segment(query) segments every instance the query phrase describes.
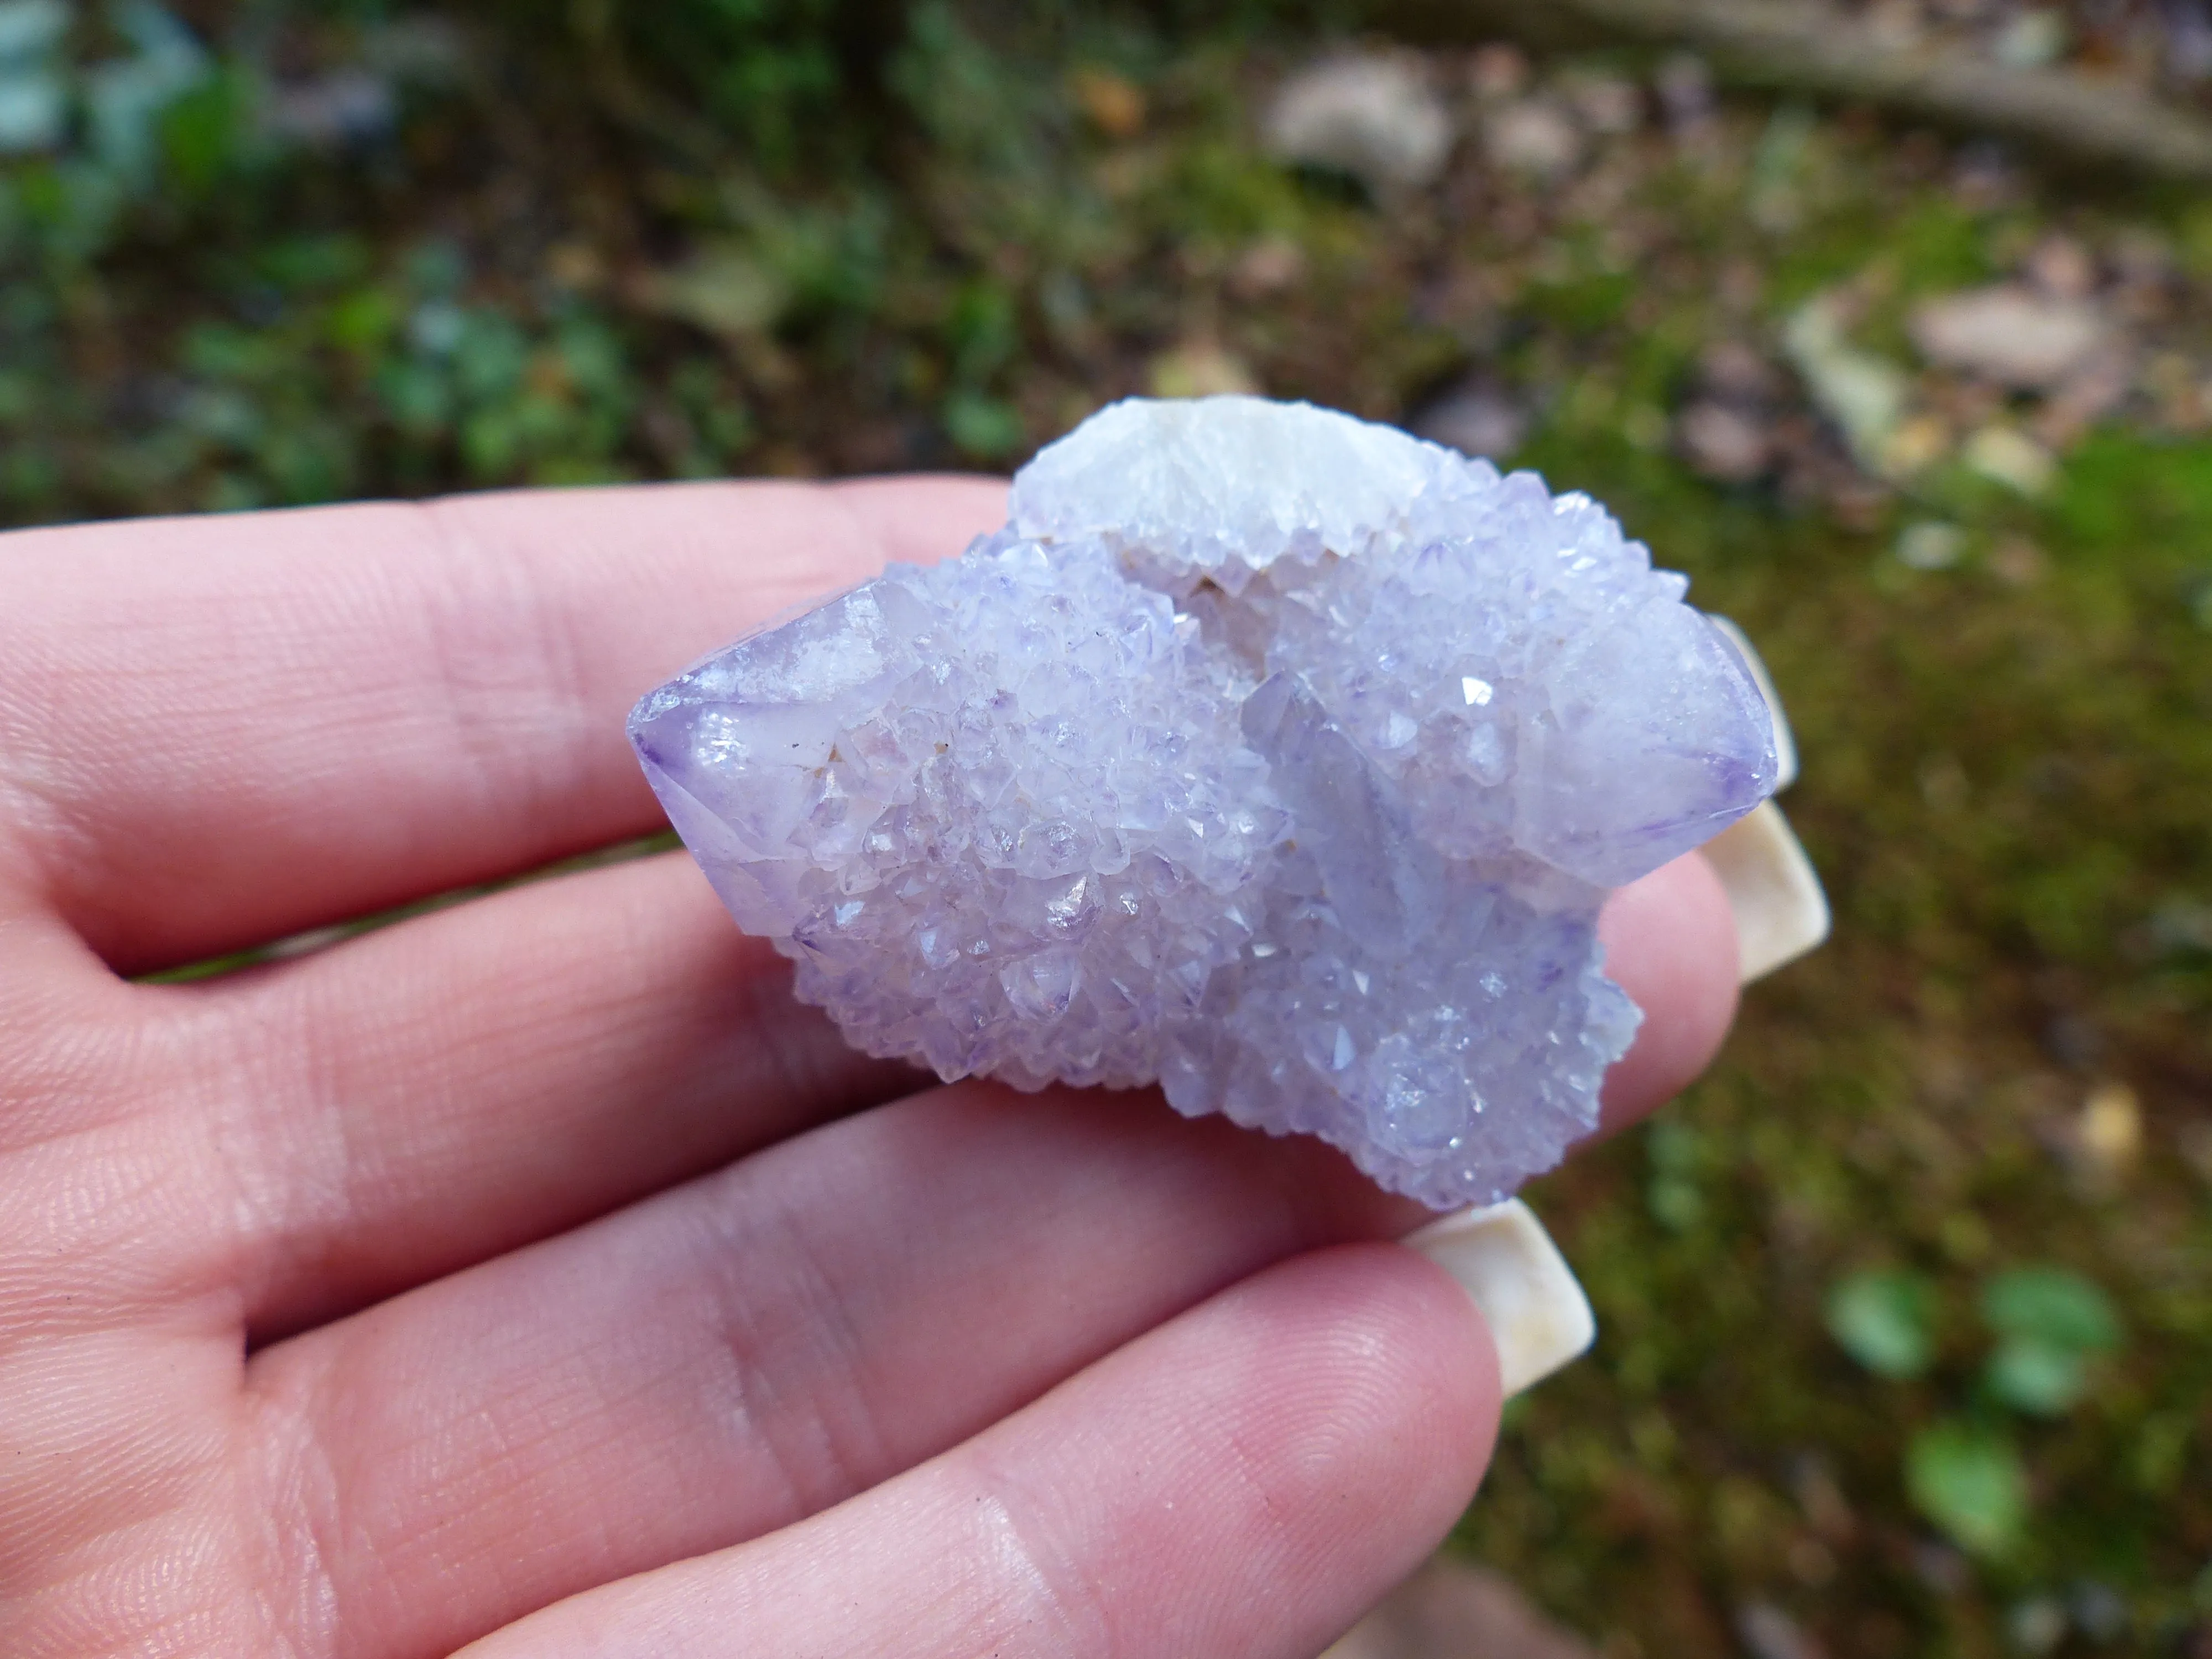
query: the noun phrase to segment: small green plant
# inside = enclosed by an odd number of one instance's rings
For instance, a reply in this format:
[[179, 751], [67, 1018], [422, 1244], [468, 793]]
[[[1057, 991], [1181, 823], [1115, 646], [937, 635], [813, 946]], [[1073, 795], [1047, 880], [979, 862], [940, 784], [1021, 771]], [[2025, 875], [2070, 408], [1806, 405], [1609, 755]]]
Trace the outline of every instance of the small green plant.
[[2122, 1328], [2108, 1298], [2099, 1287], [2078, 1275], [2056, 1267], [2029, 1267], [2001, 1273], [1985, 1285], [1981, 1301], [1982, 1317], [1998, 1340], [1983, 1375], [1989, 1393], [2006, 1405], [2033, 1415], [2056, 1417], [2069, 1410], [2086, 1394], [2092, 1363], [2119, 1347]]
[[[1905, 1448], [1904, 1478], [1907, 1497], [1918, 1510], [1967, 1551], [1991, 1560], [2013, 1554], [2024, 1538], [2030, 1511], [2028, 1477], [2009, 1413], [2054, 1419], [2071, 1410], [2087, 1394], [2095, 1362], [2119, 1349], [2123, 1330], [2110, 1300], [2099, 1286], [2069, 1269], [2033, 1265], [1999, 1272], [1981, 1285], [1978, 1312], [1994, 1342], [1960, 1407], [1917, 1431]], [[1868, 1269], [1848, 1275], [1832, 1288], [1825, 1310], [1828, 1331], [1848, 1354], [1875, 1375], [1897, 1382], [1923, 1377], [1934, 1370], [1942, 1348], [1942, 1297], [1932, 1279], [1905, 1269]]]
[[1899, 1270], [1869, 1270], [1852, 1274], [1837, 1285], [1826, 1306], [1827, 1328], [1847, 1353], [1876, 1375], [1898, 1381], [1920, 1376], [1933, 1361], [1937, 1299], [1934, 1285], [1921, 1275]]
[[2021, 1456], [2011, 1437], [1999, 1425], [1942, 1420], [1916, 1433], [1907, 1446], [1905, 1473], [1907, 1493], [1915, 1506], [1967, 1550], [1986, 1558], [2003, 1557], [2017, 1547], [2028, 1515], [2027, 1480]]
[[1706, 1200], [1699, 1181], [1706, 1163], [1705, 1143], [1695, 1127], [1669, 1116], [1652, 1124], [1646, 1136], [1650, 1172], [1646, 1194], [1647, 1206], [1653, 1218], [1671, 1231], [1684, 1232], [1697, 1224], [1706, 1213]]

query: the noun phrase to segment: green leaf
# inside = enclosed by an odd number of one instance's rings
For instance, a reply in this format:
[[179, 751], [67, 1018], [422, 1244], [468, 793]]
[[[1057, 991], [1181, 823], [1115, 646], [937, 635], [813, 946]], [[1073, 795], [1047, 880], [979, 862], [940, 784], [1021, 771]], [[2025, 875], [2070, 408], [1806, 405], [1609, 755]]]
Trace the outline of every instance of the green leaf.
[[1706, 1210], [1702, 1193], [1693, 1182], [1676, 1177], [1662, 1176], [1653, 1180], [1647, 1195], [1648, 1206], [1654, 1218], [1671, 1231], [1686, 1231], [1703, 1218]]
[[1695, 1127], [1672, 1118], [1663, 1118], [1650, 1126], [1644, 1140], [1652, 1173], [1646, 1201], [1652, 1218], [1672, 1231], [1682, 1232], [1699, 1223], [1707, 1211], [1698, 1179], [1707, 1162], [1705, 1139]]
[[139, 184], [146, 184], [162, 147], [162, 118], [176, 101], [202, 85], [215, 71], [210, 60], [188, 27], [154, 0], [123, 0], [112, 13], [118, 31], [132, 43], [134, 52], [96, 64], [85, 73], [85, 89], [94, 155], [115, 173]]
[[2027, 1513], [2027, 1477], [2019, 1454], [2008, 1438], [1996, 1431], [1965, 1424], [1942, 1422], [1917, 1433], [1907, 1449], [1905, 1472], [1908, 1494], [1916, 1508], [1967, 1550], [1987, 1559], [2009, 1553], [2019, 1541]]
[[7, 0], [0, 5], [0, 63], [13, 67], [26, 61], [44, 58], [55, 52], [65, 39], [71, 20], [71, 9], [59, 0]]
[[1831, 1334], [1857, 1362], [1876, 1374], [1900, 1381], [1923, 1374], [1933, 1358], [1936, 1299], [1934, 1287], [1921, 1276], [1900, 1270], [1867, 1270], [1851, 1275], [1837, 1285], [1826, 1303], [1826, 1324]]
[[946, 337], [951, 349], [953, 379], [970, 386], [988, 379], [1012, 357], [1021, 343], [1016, 300], [1003, 284], [981, 278], [964, 284], [955, 297], [945, 322]]
[[1983, 1316], [1991, 1329], [2004, 1339], [2036, 1344], [2079, 1357], [2110, 1352], [2120, 1346], [2122, 1334], [2119, 1320], [2108, 1297], [2095, 1284], [2069, 1271], [2055, 1267], [2026, 1267], [1999, 1273], [1985, 1284], [1981, 1304]]
[[963, 390], [952, 392], [945, 402], [944, 418], [948, 434], [961, 451], [984, 460], [998, 459], [1020, 448], [1025, 436], [1018, 412], [1009, 404], [988, 395]]
[[2008, 1339], [1992, 1354], [1984, 1374], [1990, 1392], [2005, 1403], [2024, 1412], [2044, 1416], [2060, 1416], [2077, 1403], [2087, 1389], [2088, 1373], [2081, 1354], [2031, 1337]]
[[330, 307], [325, 326], [331, 343], [345, 351], [367, 356], [380, 352], [398, 330], [401, 321], [400, 308], [394, 296], [383, 289], [365, 287], [341, 298]]
[[185, 88], [164, 106], [158, 119], [158, 146], [173, 183], [198, 196], [211, 189], [243, 159], [252, 134], [252, 91], [240, 75], [231, 71], [210, 74]]

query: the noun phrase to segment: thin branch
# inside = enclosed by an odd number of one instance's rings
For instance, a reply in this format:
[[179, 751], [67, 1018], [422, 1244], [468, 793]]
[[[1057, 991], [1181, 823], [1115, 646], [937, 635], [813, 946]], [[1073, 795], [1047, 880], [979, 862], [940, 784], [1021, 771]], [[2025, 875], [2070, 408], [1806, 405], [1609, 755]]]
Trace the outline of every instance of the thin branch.
[[1708, 54], [1720, 71], [1738, 82], [1871, 104], [1940, 125], [2010, 139], [2072, 162], [2191, 181], [2212, 180], [2212, 122], [2136, 88], [2063, 70], [2010, 68], [1954, 47], [1902, 44], [1826, 5], [1778, 0], [1548, 0], [1538, 7], [1503, 0], [1376, 0], [1369, 15], [1378, 26], [1431, 37], [1500, 34], [1552, 41], [1563, 32], [1691, 46]]

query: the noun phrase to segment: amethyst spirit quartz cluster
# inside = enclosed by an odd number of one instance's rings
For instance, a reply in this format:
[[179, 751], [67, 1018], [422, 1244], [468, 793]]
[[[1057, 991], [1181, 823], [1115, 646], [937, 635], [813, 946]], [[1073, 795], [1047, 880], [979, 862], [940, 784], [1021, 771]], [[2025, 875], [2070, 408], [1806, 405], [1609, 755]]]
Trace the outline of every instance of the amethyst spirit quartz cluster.
[[901, 567], [718, 651], [641, 702], [629, 732], [667, 814], [741, 927], [769, 939], [796, 964], [796, 988], [866, 1051], [1034, 1090], [1049, 1082], [1159, 1086], [1177, 1110], [1328, 1139], [1382, 1184], [1443, 1208], [1498, 1200], [1595, 1127], [1601, 1076], [1628, 1045], [1640, 1014], [1605, 972], [1595, 922], [1606, 893], [1713, 836], [1772, 793], [1778, 768], [1769, 709], [1737, 650], [1598, 503], [1383, 427], [1307, 405], [1228, 397], [1115, 404], [1042, 452], [1014, 480], [1008, 525], [935, 568]]

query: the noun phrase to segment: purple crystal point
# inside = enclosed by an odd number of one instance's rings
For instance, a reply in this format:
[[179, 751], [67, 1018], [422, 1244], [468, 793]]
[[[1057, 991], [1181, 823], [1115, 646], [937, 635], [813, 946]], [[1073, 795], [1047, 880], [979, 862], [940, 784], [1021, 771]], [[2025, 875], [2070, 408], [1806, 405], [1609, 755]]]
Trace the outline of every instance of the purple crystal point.
[[797, 963], [797, 988], [867, 1051], [1015, 1084], [1160, 1084], [1178, 1110], [1329, 1139], [1382, 1183], [1442, 1207], [1501, 1198], [1595, 1126], [1599, 1085], [1640, 1017], [1603, 971], [1595, 921], [1604, 894], [1709, 838], [1771, 793], [1777, 775], [1768, 709], [1737, 653], [1599, 506], [1396, 432], [1306, 405], [1218, 398], [1116, 404], [1042, 452], [1015, 480], [1009, 526], [934, 568], [902, 568], [726, 647], [642, 700], [629, 733], [669, 816], [737, 920]]

